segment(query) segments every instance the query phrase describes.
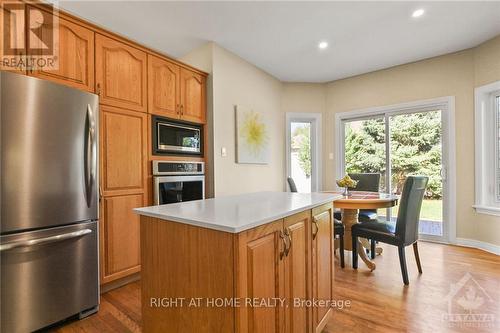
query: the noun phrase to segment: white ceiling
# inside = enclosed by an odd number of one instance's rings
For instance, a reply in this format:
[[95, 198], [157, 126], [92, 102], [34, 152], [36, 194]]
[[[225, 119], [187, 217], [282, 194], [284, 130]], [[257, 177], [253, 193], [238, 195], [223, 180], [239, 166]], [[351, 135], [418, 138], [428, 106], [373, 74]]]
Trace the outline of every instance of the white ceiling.
[[[174, 57], [179, 57], [209, 41], [213, 41], [283, 81], [312, 82], [330, 81], [469, 48], [500, 34], [500, 2], [178, 2], [156, 1], [59, 1], [60, 7], [88, 20]], [[427, 11], [420, 19], [414, 19], [410, 16], [416, 8], [423, 8]], [[331, 45], [325, 50], [318, 50], [317, 45], [320, 40], [326, 40]]]

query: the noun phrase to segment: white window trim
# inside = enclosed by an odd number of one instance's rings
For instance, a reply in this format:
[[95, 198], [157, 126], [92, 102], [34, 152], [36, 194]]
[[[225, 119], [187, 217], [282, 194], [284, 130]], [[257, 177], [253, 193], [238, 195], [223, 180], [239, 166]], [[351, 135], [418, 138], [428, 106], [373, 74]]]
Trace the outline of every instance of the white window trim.
[[[497, 199], [496, 171], [495, 167], [498, 162], [494, 160], [496, 156], [495, 149], [497, 144], [495, 136], [496, 130], [495, 98], [500, 90], [500, 80], [477, 88], [475, 90], [475, 203], [473, 206], [477, 213], [500, 216], [500, 203]], [[493, 178], [494, 184], [490, 184]]]
[[436, 239], [429, 237], [425, 240], [449, 243], [456, 243], [456, 169], [455, 124], [455, 96], [445, 96], [436, 98], [416, 101], [392, 105], [381, 106], [343, 112], [335, 114], [334, 120], [335, 136], [334, 134], [335, 160], [335, 168], [336, 176], [343, 174], [345, 168], [344, 163], [344, 155], [343, 146], [344, 134], [342, 122], [347, 119], [352, 120], [356, 118], [364, 118], [385, 113], [392, 115], [434, 110], [438, 107], [443, 111], [447, 110], [441, 115], [447, 119], [445, 120], [442, 134], [443, 144], [447, 146], [446, 152], [442, 157], [442, 161], [445, 172], [445, 181], [443, 189], [446, 200], [443, 213], [443, 221], [447, 221], [447, 230], [443, 230], [444, 232], [443, 236]]
[[[322, 113], [312, 113], [302, 112], [304, 113], [287, 112], [285, 117], [286, 125], [286, 137], [285, 141], [286, 145], [286, 162], [286, 177], [290, 177], [291, 173], [290, 166], [290, 159], [291, 147], [288, 139], [291, 135], [289, 126], [290, 122], [311, 122], [311, 124], [314, 128], [315, 136], [311, 138], [311, 142], [314, 147], [311, 158], [314, 160], [315, 168], [315, 175], [312, 180], [311, 186], [312, 184], [311, 192], [322, 191], [322, 117]], [[288, 191], [288, 186], [285, 180], [285, 191]]]

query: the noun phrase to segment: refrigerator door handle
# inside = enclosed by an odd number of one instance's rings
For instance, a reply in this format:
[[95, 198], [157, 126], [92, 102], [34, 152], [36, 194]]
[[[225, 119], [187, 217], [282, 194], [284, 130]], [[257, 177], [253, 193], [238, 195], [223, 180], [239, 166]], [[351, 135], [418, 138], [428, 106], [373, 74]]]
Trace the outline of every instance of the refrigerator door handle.
[[92, 232], [92, 229], [84, 229], [76, 231], [47, 237], [34, 239], [18, 241], [10, 242], [0, 245], [0, 252], [16, 248], [50, 243], [57, 242], [69, 239], [83, 236]]
[[96, 132], [94, 116], [91, 106], [88, 103], [87, 108], [85, 127], [85, 154], [84, 158], [85, 182], [85, 191], [87, 206], [89, 207], [91, 206], [93, 187], [96, 181], [96, 163], [97, 153]]

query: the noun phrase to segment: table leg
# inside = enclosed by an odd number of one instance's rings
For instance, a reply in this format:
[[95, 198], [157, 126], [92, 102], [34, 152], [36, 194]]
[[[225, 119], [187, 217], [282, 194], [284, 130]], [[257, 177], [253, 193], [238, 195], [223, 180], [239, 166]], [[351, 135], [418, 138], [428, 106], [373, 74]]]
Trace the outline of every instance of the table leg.
[[[345, 250], [352, 251], [352, 238], [351, 227], [358, 222], [358, 209], [342, 209], [342, 222], [344, 226], [344, 244]], [[376, 267], [375, 263], [368, 258], [366, 254], [365, 249], [358, 238], [358, 244], [355, 245], [358, 246], [358, 253], [361, 258], [372, 272]]]

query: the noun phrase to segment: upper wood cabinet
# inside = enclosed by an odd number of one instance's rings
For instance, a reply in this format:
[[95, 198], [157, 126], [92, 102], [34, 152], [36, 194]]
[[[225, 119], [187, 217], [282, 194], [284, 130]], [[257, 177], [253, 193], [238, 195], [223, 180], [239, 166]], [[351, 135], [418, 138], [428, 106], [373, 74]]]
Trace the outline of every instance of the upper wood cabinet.
[[[334, 277], [333, 258], [333, 204], [326, 204], [312, 209], [312, 298], [327, 300], [332, 299], [333, 293], [333, 281]], [[326, 307], [313, 307], [313, 324], [314, 332], [318, 333], [322, 331], [328, 320], [333, 309]]]
[[[55, 33], [59, 35], [55, 49], [58, 53], [58, 60], [55, 68], [40, 68], [30, 72], [32, 75], [83, 90], [94, 92], [94, 32], [91, 30], [60, 17]], [[42, 25], [41, 34], [53, 34], [54, 27], [51, 23]]]
[[147, 140], [147, 115], [140, 113], [101, 105], [100, 120], [100, 140], [101, 186], [104, 196], [129, 194], [136, 193], [144, 193], [146, 186]]
[[[15, 5], [15, 7], [21, 9], [25, 8], [25, 4], [20, 1], [0, 1], [1, 12], [0, 23], [0, 55], [7, 61], [7, 65], [2, 61], [0, 61], [0, 69], [4, 71], [10, 71], [22, 74], [26, 74], [25, 66], [15, 67], [20, 64], [19, 59], [26, 60], [26, 52], [25, 41], [26, 35], [24, 32], [23, 36], [17, 36], [16, 34], [21, 31], [25, 32], [24, 24], [24, 20], [15, 20], [16, 27], [14, 31], [11, 31], [11, 25], [4, 24], [7, 17], [11, 18], [13, 14], [10, 9], [13, 8], [5, 5]], [[16, 47], [16, 51], [14, 55], [4, 54], [6, 38], [8, 35], [11, 39], [10, 44]]]
[[182, 68], [180, 72], [180, 83], [181, 87], [180, 92], [180, 110], [181, 118], [188, 121], [203, 123], [205, 122], [205, 108], [206, 88], [205, 77], [197, 73]]
[[100, 96], [100, 103], [142, 112], [147, 112], [147, 57], [146, 53], [119, 41], [97, 34], [95, 40], [96, 52], [96, 91]]
[[148, 54], [148, 113], [160, 115], [172, 118], [180, 118], [180, 67], [173, 63]]

